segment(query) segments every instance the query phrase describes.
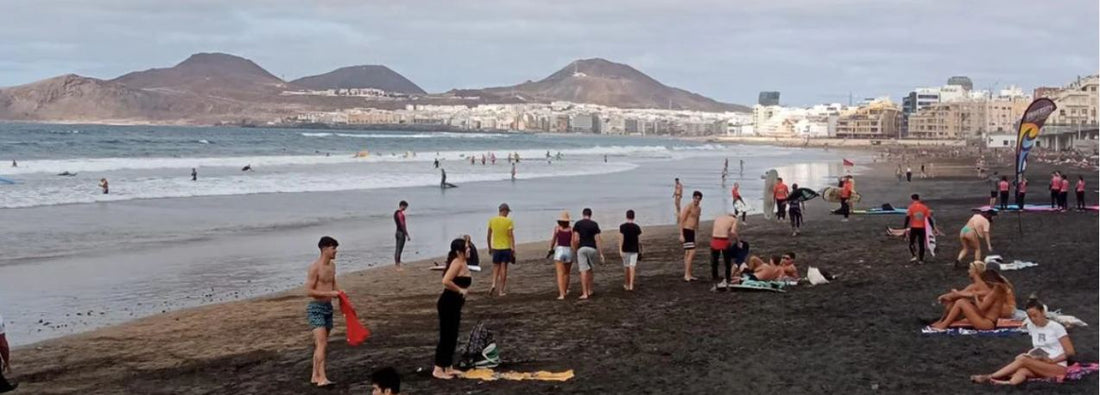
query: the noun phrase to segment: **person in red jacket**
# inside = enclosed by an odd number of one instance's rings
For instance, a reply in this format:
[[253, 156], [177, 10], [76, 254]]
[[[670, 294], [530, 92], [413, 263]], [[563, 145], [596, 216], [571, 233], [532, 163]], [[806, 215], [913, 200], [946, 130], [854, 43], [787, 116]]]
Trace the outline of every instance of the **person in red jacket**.
[[1078, 175], [1078, 180], [1075, 187], [1076, 203], [1076, 208], [1079, 210], [1086, 210], [1085, 199], [1085, 187], [1086, 185], [1083, 176]]
[[926, 218], [931, 225], [931, 211], [926, 205], [921, 202], [918, 194], [911, 194], [912, 202], [907, 211], [907, 215], [905, 219], [905, 225], [908, 229], [909, 239], [909, 247], [912, 257], [910, 261], [922, 264], [925, 252], [926, 232], [933, 230], [926, 228]]
[[1069, 179], [1067, 176], [1061, 177], [1061, 184], [1059, 196], [1059, 201], [1061, 206], [1061, 210], [1064, 211], [1068, 210], [1068, 193], [1071, 187]]
[[1010, 183], [1008, 181], [1006, 176], [1002, 176], [1000, 181], [998, 183], [998, 188], [1000, 204], [999, 206], [1000, 210], [1007, 210]]
[[1055, 170], [1052, 174], [1050, 184], [1050, 206], [1052, 209], [1056, 207], [1058, 200], [1061, 187], [1061, 179], [1059, 173]]
[[777, 182], [773, 189], [773, 197], [775, 201], [777, 220], [782, 221], [786, 219], [786, 210], [787, 212], [786, 201], [790, 192], [788, 186], [784, 183], [782, 178], [777, 178]]
[[851, 176], [847, 176], [844, 179], [843, 184], [840, 195], [841, 210], [843, 217], [842, 222], [847, 222], [850, 212], [850, 206], [849, 201], [851, 197], [853, 186]]

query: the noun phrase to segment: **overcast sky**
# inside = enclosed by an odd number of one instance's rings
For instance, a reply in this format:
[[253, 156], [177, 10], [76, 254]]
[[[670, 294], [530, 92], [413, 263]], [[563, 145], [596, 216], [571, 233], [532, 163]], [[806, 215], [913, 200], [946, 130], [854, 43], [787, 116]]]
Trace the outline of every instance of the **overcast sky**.
[[942, 85], [951, 75], [968, 75], [979, 89], [1016, 84], [1028, 90], [1041, 85], [1063, 85], [1076, 76], [1097, 73], [1100, 48], [1097, 0], [944, 0], [885, 1], [881, 0], [723, 0], [707, 1], [607, 0], [499, 1], [239, 0], [151, 1], [147, 0], [3, 0], [0, 6], [0, 86], [16, 85], [66, 73], [110, 79], [130, 71], [175, 65], [194, 52], [225, 52], [246, 57], [287, 80], [357, 64], [386, 64], [430, 92], [511, 84], [543, 78], [577, 58], [599, 57], [628, 64], [667, 84], [728, 102], [753, 105], [760, 90], [779, 90], [783, 104], [802, 105], [867, 97], [889, 95], [896, 100], [913, 87]]

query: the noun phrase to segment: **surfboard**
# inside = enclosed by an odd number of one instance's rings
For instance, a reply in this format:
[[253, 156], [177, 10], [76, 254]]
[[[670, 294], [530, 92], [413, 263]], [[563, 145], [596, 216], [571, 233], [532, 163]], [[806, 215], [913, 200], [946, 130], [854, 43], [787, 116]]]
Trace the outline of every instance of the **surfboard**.
[[[835, 187], [826, 187], [819, 193], [823, 200], [827, 202], [836, 203], [840, 203], [840, 198], [841, 188]], [[852, 203], [861, 201], [861, 195], [857, 192], [853, 191], [849, 200]]]
[[936, 244], [935, 230], [932, 226], [931, 222], [929, 218], [925, 218], [925, 238], [926, 248], [930, 255], [934, 257], [935, 256]]
[[785, 290], [769, 287], [760, 287], [737, 284], [738, 285], [731, 285], [726, 288], [731, 291], [759, 291], [766, 292], [785, 293]]
[[752, 211], [752, 208], [746, 204], [743, 200], [738, 200], [734, 202], [733, 206], [737, 213], [741, 213], [743, 212], [747, 213]]
[[777, 182], [778, 174], [775, 169], [769, 169], [762, 177], [765, 181], [763, 196], [763, 213], [766, 219], [775, 219], [775, 205], [772, 194], [775, 186]]
[[15, 180], [11, 180], [6, 178], [0, 177], [0, 183], [5, 184], [16, 184], [16, 182]]

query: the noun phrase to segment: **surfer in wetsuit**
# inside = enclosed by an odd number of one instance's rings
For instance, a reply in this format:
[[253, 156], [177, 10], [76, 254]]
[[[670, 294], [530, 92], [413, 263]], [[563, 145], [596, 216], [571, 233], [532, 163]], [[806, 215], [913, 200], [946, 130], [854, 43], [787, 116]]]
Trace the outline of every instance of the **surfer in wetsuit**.
[[445, 188], [444, 189], [448, 187], [448, 185], [446, 181], [447, 177], [446, 174], [445, 169], [440, 168], [441, 172], [441, 185], [440, 183], [441, 188]]
[[434, 161], [433, 166], [434, 164], [434, 168], [439, 168], [440, 164], [440, 163], [437, 157]]
[[18, 167], [16, 160], [13, 159], [12, 163], [12, 167]]
[[252, 171], [252, 168], [250, 164], [247, 165], [241, 169], [242, 173], [244, 171]]
[[197, 181], [197, 170], [194, 168], [192, 168], [191, 175], [192, 181]]

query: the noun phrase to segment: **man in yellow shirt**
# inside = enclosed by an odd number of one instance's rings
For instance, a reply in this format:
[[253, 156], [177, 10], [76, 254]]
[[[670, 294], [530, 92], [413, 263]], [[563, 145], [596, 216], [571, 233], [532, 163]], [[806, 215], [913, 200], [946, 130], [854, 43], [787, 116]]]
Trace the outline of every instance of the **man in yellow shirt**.
[[515, 248], [514, 225], [513, 219], [508, 218], [510, 211], [508, 204], [502, 203], [499, 207], [499, 214], [488, 221], [487, 241], [493, 264], [493, 277], [490, 295], [497, 291], [497, 284], [500, 286], [498, 296], [506, 296], [507, 265], [515, 260], [514, 254]]

